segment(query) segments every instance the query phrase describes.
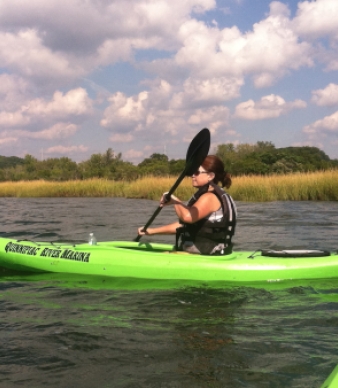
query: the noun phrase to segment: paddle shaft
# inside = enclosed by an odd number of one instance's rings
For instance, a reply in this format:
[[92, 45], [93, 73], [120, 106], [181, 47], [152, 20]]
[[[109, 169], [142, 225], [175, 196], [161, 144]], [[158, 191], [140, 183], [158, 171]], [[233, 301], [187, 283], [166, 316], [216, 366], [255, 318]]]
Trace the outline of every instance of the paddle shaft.
[[[169, 201], [170, 199], [170, 198], [173, 193], [179, 185], [186, 175], [186, 171], [187, 169], [186, 167], [175, 183], [171, 188], [167, 194], [166, 193], [166, 197]], [[158, 206], [158, 207], [155, 211], [152, 216], [145, 225], [142, 230], [144, 232], [146, 231], [148, 227], [149, 227], [160, 212], [162, 210], [162, 206]], [[143, 236], [139, 235], [133, 240], [137, 242], [141, 239], [141, 237]]]

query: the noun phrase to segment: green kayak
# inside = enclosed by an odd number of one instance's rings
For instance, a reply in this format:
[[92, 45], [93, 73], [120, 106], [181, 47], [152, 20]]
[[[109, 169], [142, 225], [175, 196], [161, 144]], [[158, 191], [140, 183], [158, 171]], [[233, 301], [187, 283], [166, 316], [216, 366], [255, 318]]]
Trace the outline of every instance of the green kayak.
[[208, 256], [188, 254], [183, 252], [175, 252], [172, 245], [146, 242], [132, 242], [122, 241], [100, 242], [96, 245], [41, 242], [0, 238], [0, 267], [16, 271], [65, 273], [72, 274], [145, 279], [187, 280], [210, 281], [243, 282], [275, 282], [283, 280], [306, 279], [325, 279], [338, 277], [338, 254], [320, 250], [288, 251], [273, 251], [237, 252], [224, 256]]
[[329, 376], [320, 388], [338, 388], [338, 365], [337, 365]]

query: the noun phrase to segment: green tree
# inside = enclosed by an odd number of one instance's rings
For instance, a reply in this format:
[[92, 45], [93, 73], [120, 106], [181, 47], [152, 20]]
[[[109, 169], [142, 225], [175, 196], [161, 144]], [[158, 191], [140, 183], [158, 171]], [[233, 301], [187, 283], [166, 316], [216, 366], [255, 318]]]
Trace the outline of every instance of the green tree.
[[37, 171], [38, 165], [38, 161], [36, 158], [29, 154], [26, 154], [24, 158], [24, 164], [25, 170], [27, 174], [27, 179], [36, 179], [38, 178]]
[[14, 156], [9, 157], [1, 156], [0, 157], [0, 169], [2, 169], [14, 167], [18, 165], [22, 165], [25, 163], [24, 159]]
[[181, 174], [184, 170], [186, 165], [186, 161], [185, 159], [181, 159], [175, 160], [173, 159], [169, 161], [169, 175], [173, 176], [177, 176]]
[[236, 162], [237, 161], [237, 157], [236, 150], [234, 144], [230, 143], [226, 143], [228, 144], [221, 144], [216, 147], [215, 154], [217, 156], [221, 159], [227, 169], [232, 171], [233, 170], [233, 166]]
[[260, 152], [261, 151], [266, 151], [264, 152], [271, 151], [275, 150], [275, 145], [270, 141], [257, 141], [256, 146], [256, 151]]
[[140, 174], [143, 175], [149, 175], [160, 176], [169, 175], [169, 163], [167, 155], [155, 153], [150, 156], [150, 157], [143, 160], [138, 166], [140, 170]]

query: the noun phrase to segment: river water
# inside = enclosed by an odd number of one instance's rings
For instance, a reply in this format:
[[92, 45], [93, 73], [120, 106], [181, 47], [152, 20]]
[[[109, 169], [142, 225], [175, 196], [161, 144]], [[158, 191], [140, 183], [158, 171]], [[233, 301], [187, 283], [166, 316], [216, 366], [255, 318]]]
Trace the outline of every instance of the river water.
[[[0, 278], [0, 387], [117, 388], [205, 388], [210, 387], [247, 388], [319, 388], [338, 361], [338, 280], [324, 280], [269, 284], [248, 287], [231, 285], [215, 286], [208, 284], [171, 284], [163, 282], [147, 282], [125, 279], [89, 279], [56, 274], [38, 275], [19, 275], [2, 271]], [[0, 199], [1, 218], [0, 236], [45, 241], [85, 241], [90, 232], [94, 232], [98, 240], [130, 240], [136, 237], [137, 227], [145, 223], [156, 209], [157, 203], [153, 201], [107, 198], [31, 199]], [[238, 202], [239, 215], [235, 244], [237, 250], [254, 250], [264, 248], [314, 248], [337, 249], [338, 209], [336, 202], [294, 202], [244, 203]], [[164, 208], [153, 224], [174, 221], [172, 209]], [[173, 242], [173, 238], [156, 236], [151, 241]]]

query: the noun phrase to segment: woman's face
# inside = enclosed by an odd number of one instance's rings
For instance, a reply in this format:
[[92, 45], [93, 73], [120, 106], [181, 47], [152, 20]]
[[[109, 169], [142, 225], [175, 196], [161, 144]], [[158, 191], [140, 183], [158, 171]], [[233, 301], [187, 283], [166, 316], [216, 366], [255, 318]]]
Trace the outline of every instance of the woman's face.
[[193, 187], [201, 187], [205, 185], [213, 179], [212, 175], [215, 175], [212, 173], [210, 173], [205, 170], [201, 165], [192, 176], [192, 183]]

